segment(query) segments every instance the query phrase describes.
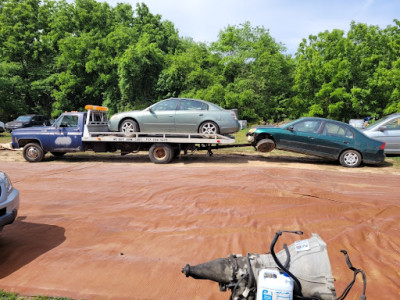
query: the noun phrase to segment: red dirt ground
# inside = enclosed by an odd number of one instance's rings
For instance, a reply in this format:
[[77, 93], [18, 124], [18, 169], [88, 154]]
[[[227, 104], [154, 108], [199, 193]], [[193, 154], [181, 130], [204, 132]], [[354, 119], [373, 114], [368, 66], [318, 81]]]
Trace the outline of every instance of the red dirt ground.
[[[217, 283], [187, 278], [180, 271], [187, 263], [194, 265], [234, 253], [266, 253], [277, 230], [304, 230], [306, 239], [313, 232], [318, 233], [327, 245], [338, 295], [352, 279], [340, 249], [347, 249], [354, 266], [364, 269], [367, 276], [367, 299], [400, 299], [400, 171], [389, 165], [348, 169], [316, 159], [282, 157], [282, 159], [235, 155], [194, 156], [166, 165], [155, 165], [144, 155], [121, 157], [75, 156], [58, 159], [49, 157], [42, 163], [30, 163], [12, 160], [3, 153], [0, 157], [0, 169], [9, 175], [14, 185], [20, 192], [21, 205], [17, 222], [5, 227], [0, 236], [0, 289], [25, 295], [41, 295], [90, 299], [229, 299], [229, 293], [220, 292]], [[360, 278], [346, 299], [359, 299], [362, 284]], [[289, 244], [299, 238], [287, 235], [280, 238]]]

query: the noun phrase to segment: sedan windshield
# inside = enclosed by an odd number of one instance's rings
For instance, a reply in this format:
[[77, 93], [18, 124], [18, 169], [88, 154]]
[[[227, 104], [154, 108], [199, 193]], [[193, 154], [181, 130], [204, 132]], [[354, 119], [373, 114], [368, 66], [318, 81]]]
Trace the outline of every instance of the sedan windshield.
[[380, 119], [371, 125], [370, 125], [366, 128], [371, 129], [376, 128], [378, 127], [389, 118], [389, 116], [385, 116], [387, 117], [384, 117]]
[[23, 122], [28, 122], [30, 121], [32, 117], [30, 116], [19, 116], [16, 120], [16, 121]]

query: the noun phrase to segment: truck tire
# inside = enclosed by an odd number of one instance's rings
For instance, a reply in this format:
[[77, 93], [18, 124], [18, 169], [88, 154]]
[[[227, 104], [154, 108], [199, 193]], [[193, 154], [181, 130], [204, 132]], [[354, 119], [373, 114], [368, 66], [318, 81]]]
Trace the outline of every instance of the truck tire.
[[257, 143], [256, 147], [259, 152], [264, 152], [262, 153], [271, 152], [275, 147], [275, 142], [271, 139], [262, 139]]
[[219, 134], [219, 128], [217, 124], [215, 122], [211, 121], [207, 121], [203, 123], [202, 123], [199, 128], [199, 133], [210, 134]]
[[120, 126], [120, 132], [124, 134], [125, 136], [130, 137], [134, 135], [134, 133], [139, 132], [139, 127], [137, 123], [137, 122], [132, 119], [127, 119], [123, 121]]
[[23, 149], [23, 157], [29, 162], [39, 162], [43, 159], [44, 155], [44, 152], [42, 148], [39, 144], [35, 143], [30, 143], [26, 145], [25, 145]]
[[151, 161], [157, 164], [166, 164], [170, 162], [174, 157], [174, 150], [172, 146], [168, 144], [162, 143], [154, 143], [150, 148], [149, 152], [149, 156]]
[[341, 165], [345, 167], [355, 168], [356, 167], [360, 166], [361, 162], [362, 164], [362, 159], [361, 155], [358, 151], [351, 149], [347, 150], [345, 150], [340, 156], [339, 160]]

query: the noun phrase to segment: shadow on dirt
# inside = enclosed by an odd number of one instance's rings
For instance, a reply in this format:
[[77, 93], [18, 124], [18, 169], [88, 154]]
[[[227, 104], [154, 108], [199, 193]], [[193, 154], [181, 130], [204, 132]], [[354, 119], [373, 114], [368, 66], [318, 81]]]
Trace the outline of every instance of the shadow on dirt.
[[[336, 166], [341, 167], [338, 161], [324, 159], [316, 157], [301, 155], [268, 155], [257, 154], [253, 155], [236, 153], [230, 154], [215, 154], [210, 157], [204, 152], [196, 152], [198, 153], [183, 155], [174, 159], [170, 164], [197, 164], [204, 163], [227, 164], [246, 164], [250, 162], [254, 162], [284, 164], [311, 164], [323, 166]], [[150, 160], [147, 152], [139, 152], [141, 153], [122, 156], [118, 154], [79, 154], [81, 153], [68, 154], [62, 157], [46, 156], [44, 161], [61, 162], [67, 163], [70, 162], [92, 162], [115, 163], [144, 163], [153, 164]], [[392, 163], [386, 161], [382, 164], [378, 165], [361, 165], [361, 167], [383, 168], [393, 166]]]
[[3, 278], [11, 274], [26, 265], [40, 256], [61, 244], [65, 241], [65, 229], [61, 227], [52, 225], [32, 223], [23, 221], [27, 217], [18, 217], [13, 224], [6, 226], [0, 234], [0, 250], [1, 254], [0, 263], [0, 278]]

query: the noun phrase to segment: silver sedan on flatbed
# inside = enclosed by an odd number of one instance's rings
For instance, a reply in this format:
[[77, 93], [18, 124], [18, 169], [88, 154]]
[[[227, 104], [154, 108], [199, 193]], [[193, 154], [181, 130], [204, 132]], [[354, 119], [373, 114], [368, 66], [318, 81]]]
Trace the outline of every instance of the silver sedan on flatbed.
[[128, 135], [134, 132], [166, 132], [189, 133], [222, 134], [230, 134], [236, 132], [241, 128], [235, 112], [231, 110], [226, 110], [212, 103], [203, 100], [180, 98], [170, 98], [159, 102], [143, 110], [122, 112], [114, 115], [110, 118], [109, 127], [111, 131], [118, 131]]

